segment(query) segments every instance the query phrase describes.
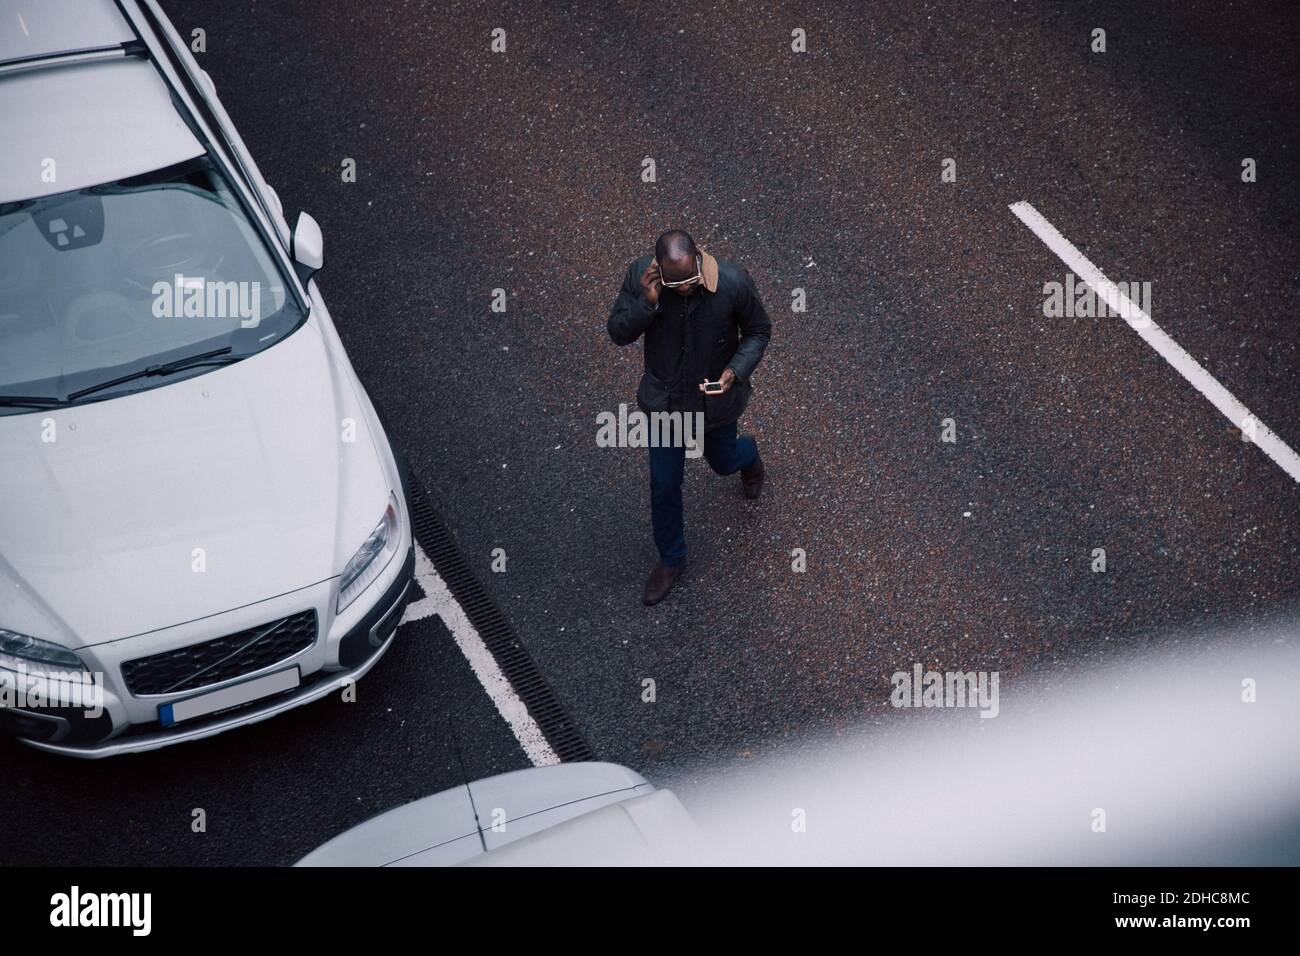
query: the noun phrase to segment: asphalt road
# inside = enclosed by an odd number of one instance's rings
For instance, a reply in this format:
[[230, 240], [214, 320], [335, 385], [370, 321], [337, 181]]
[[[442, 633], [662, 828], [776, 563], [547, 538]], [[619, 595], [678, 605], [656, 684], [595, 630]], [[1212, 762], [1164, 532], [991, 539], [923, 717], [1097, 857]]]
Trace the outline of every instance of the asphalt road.
[[[201, 62], [286, 210], [312, 212], [327, 237], [321, 287], [354, 363], [465, 553], [601, 759], [629, 764], [656, 782], [691, 781], [716, 764], [868, 721], [890, 726], [890, 673], [912, 666], [1001, 672], [1005, 710], [1018, 682], [1151, 646], [1211, 641], [1221, 624], [1247, 633], [1300, 613], [1300, 488], [1119, 319], [1045, 318], [1042, 287], [1068, 270], [1007, 208], [1027, 199], [1112, 279], [1152, 282], [1152, 318], [1293, 448], [1300, 447], [1300, 281], [1298, 277], [1300, 9], [1289, 3], [1014, 3], [568, 4], [391, 2], [351, 5], [163, 0], [178, 29], [207, 31]], [[0, 808], [25, 834], [23, 863], [286, 863], [351, 823], [459, 780], [529, 763], [438, 620], [407, 624], [394, 651], [361, 683], [358, 703], [327, 702], [209, 742], [95, 765], [3, 747], [9, 780]], [[688, 467], [686, 520], [692, 558], [679, 590], [650, 610], [638, 598], [653, 560], [644, 451], [596, 447], [596, 415], [632, 400], [642, 355], [609, 342], [604, 321], [626, 265], [666, 227], [686, 227], [706, 248], [751, 270], [775, 323], [743, 427], [757, 436], [769, 473], [763, 499], [751, 503], [699, 461]], [[208, 833], [190, 833], [191, 808], [208, 808]], [[506, 53], [489, 52], [493, 28], [506, 29]], [[1241, 182], [1242, 158], [1256, 159], [1258, 181]], [[492, 549], [506, 549], [507, 572], [490, 572]], [[791, 549], [807, 550], [807, 572], [791, 571]], [[507, 312], [490, 310], [493, 288], [507, 289]], [[807, 53], [790, 51], [794, 28], [807, 30]], [[1106, 29], [1106, 53], [1090, 51], [1093, 28]], [[807, 312], [791, 311], [793, 288], [807, 290]], [[1106, 549], [1106, 573], [1091, 571], [1093, 548]], [[656, 159], [657, 182], [641, 181], [645, 156]], [[945, 418], [955, 419], [957, 442], [939, 441]], [[956, 183], [941, 181], [943, 159], [956, 160]], [[343, 159], [356, 160], [357, 182], [342, 182]]]

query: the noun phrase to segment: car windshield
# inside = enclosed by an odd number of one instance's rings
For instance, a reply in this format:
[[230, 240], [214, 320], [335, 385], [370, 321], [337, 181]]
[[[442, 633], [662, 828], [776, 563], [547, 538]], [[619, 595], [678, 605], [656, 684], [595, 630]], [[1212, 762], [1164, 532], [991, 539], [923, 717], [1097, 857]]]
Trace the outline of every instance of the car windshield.
[[173, 167], [114, 183], [0, 205], [0, 415], [29, 412], [32, 407], [94, 401], [161, 385], [261, 351], [297, 329], [305, 314], [226, 179], [209, 159], [202, 157]]

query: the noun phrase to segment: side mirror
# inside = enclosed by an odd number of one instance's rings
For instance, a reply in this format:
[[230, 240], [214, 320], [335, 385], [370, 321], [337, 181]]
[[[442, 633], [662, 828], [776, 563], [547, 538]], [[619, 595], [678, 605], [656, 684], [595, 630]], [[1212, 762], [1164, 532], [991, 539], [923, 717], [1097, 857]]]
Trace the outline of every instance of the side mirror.
[[304, 286], [312, 275], [323, 267], [323, 236], [319, 225], [314, 218], [305, 212], [300, 212], [292, 237], [291, 251], [297, 273]]

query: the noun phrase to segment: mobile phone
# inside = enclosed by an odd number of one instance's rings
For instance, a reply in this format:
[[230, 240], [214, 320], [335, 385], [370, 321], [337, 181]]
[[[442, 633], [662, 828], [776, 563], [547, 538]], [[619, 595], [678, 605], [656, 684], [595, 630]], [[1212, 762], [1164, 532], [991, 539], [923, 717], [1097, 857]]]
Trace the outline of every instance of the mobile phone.
[[704, 390], [705, 394], [722, 394], [724, 389], [723, 383], [721, 381], [713, 382], [706, 381], [704, 383]]

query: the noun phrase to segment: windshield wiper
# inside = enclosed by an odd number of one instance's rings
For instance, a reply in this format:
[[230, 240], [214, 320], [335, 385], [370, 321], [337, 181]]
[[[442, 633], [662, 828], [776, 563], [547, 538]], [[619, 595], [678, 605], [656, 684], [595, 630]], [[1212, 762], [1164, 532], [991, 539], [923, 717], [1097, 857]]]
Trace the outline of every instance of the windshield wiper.
[[217, 357], [226, 355], [232, 351], [230, 345], [222, 348], [172, 361], [159, 365], [151, 366], [123, 376], [75, 391], [68, 396], [67, 401], [71, 402], [92, 393], [145, 377], [168, 375], [191, 368], [204, 365], [218, 365], [227, 364], [238, 360], [235, 356], [214, 361]]
[[34, 396], [0, 395], [0, 407], [19, 407], [42, 408], [57, 407], [68, 404], [67, 400], [54, 396]]

